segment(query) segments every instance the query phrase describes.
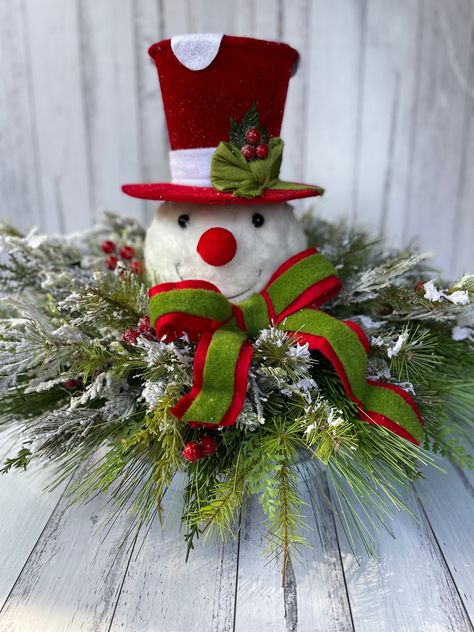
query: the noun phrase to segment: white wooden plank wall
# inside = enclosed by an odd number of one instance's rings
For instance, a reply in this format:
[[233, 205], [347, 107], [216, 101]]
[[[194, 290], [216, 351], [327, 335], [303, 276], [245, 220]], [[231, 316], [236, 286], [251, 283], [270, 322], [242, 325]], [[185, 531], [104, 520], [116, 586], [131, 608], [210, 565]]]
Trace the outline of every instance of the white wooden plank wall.
[[214, 31], [283, 40], [295, 46], [303, 54], [299, 73], [291, 83], [283, 133], [286, 144], [284, 175], [325, 185], [327, 196], [313, 203], [314, 213], [325, 218], [339, 218], [367, 226], [376, 234], [388, 235], [391, 245], [401, 245], [416, 237], [422, 249], [436, 249], [436, 262], [451, 276], [474, 269], [474, 36], [474, 0], [238, 0], [0, 0], [0, 215], [25, 228], [34, 224], [49, 232], [72, 230], [88, 225], [102, 207], [148, 219], [152, 206], [122, 196], [119, 187], [125, 181], [167, 180], [167, 139], [156, 74], [147, 57], [146, 48], [156, 40], [181, 32]]

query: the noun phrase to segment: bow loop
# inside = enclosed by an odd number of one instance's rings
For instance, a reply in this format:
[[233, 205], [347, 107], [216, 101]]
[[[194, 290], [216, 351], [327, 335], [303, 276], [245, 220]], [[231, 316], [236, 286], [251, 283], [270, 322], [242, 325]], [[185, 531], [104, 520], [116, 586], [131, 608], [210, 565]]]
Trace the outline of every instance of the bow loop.
[[288, 315], [293, 313], [312, 304], [321, 305], [337, 294], [341, 288], [341, 281], [337, 278], [334, 266], [314, 248], [310, 248], [293, 256], [283, 263], [272, 276], [264, 289], [262, 293], [266, 298], [272, 313], [272, 322], [279, 323]]
[[149, 290], [150, 304], [150, 321], [155, 326], [156, 334], [159, 339], [164, 337], [169, 340], [186, 333], [194, 340], [198, 339], [201, 334], [214, 331], [232, 318], [233, 314], [233, 309], [231, 304], [213, 284], [203, 281], [190, 280], [173, 283], [165, 283], [155, 286]]
[[177, 418], [187, 422], [196, 421], [203, 424], [223, 426], [235, 423], [245, 401], [248, 377], [253, 348], [248, 338], [255, 338], [261, 330], [271, 325], [289, 332], [311, 349], [320, 353], [331, 363], [339, 377], [349, 398], [356, 403], [361, 419], [384, 426], [406, 439], [417, 443], [422, 439], [421, 419], [415, 404], [407, 393], [395, 385], [368, 382], [366, 378], [368, 340], [362, 330], [354, 323], [340, 321], [316, 308], [340, 291], [341, 284], [331, 263], [314, 249], [310, 248], [290, 258], [277, 269], [263, 290], [236, 305], [231, 303], [213, 284], [196, 280], [162, 284], [150, 289], [150, 319], [159, 338], [171, 339], [185, 333], [198, 343], [194, 363], [194, 380], [192, 389], [179, 400], [172, 411]]

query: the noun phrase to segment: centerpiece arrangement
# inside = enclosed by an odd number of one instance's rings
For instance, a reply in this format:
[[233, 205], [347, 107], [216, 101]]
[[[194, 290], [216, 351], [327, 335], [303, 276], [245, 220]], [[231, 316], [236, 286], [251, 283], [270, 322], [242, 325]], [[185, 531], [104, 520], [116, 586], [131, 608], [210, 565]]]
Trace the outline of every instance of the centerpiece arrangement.
[[[387, 250], [364, 233], [320, 221], [310, 213], [298, 221], [287, 201], [323, 194], [319, 186], [286, 182], [279, 177], [284, 145], [279, 135], [289, 78], [295, 71], [298, 54], [287, 45], [218, 35], [177, 37], [151, 46], [150, 53], [157, 64], [169, 132], [172, 182], [124, 185], [123, 190], [133, 196], [161, 202], [147, 231], [135, 222], [109, 213], [85, 233], [52, 238], [2, 228], [0, 351], [0, 420], [18, 434], [18, 449], [5, 462], [3, 470], [26, 467], [35, 458], [57, 463], [56, 483], [75, 475], [74, 500], [107, 491], [116, 516], [125, 510], [131, 515], [124, 541], [162, 515], [164, 496], [178, 471], [187, 476], [181, 518], [189, 552], [199, 534], [237, 535], [248, 496], [257, 494], [267, 518], [269, 548], [282, 560], [283, 578], [291, 550], [304, 543], [305, 512], [301, 486], [310, 481], [332, 491], [327, 501], [338, 515], [354, 549], [360, 540], [370, 552], [378, 521], [388, 527], [392, 511], [406, 508], [403, 493], [440, 452], [465, 467], [473, 464], [462, 444], [474, 418], [474, 315], [471, 307], [474, 275], [466, 275], [454, 283], [435, 281], [423, 255]], [[247, 68], [243, 90], [241, 67]]]

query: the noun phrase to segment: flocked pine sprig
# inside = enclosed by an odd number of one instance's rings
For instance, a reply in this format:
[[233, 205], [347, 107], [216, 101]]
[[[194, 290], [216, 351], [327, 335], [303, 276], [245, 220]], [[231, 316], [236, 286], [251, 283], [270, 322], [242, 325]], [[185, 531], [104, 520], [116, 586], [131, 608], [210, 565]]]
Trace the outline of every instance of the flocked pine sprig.
[[[410, 255], [398, 254], [376, 266], [363, 269], [351, 278], [347, 280], [343, 289], [334, 301], [334, 304], [362, 303], [376, 299], [378, 294], [393, 288], [395, 283], [401, 278], [414, 270], [418, 269], [420, 263], [426, 260], [428, 255], [424, 254], [418, 255]], [[399, 287], [397, 282], [395, 288]]]
[[283, 406], [288, 399], [310, 403], [318, 389], [317, 384], [313, 378], [312, 369], [316, 363], [315, 359], [310, 353], [307, 344], [299, 344], [295, 337], [288, 333], [273, 327], [270, 327], [261, 331], [254, 344], [254, 362], [252, 371], [255, 381], [254, 388], [258, 388], [260, 400], [275, 412], [278, 407]]
[[420, 476], [422, 466], [435, 466], [433, 458], [426, 452], [379, 426], [361, 426], [357, 432], [357, 450], [344, 447], [335, 453], [334, 457], [328, 463], [326, 469], [331, 485], [331, 498], [334, 509], [340, 519], [351, 549], [357, 554], [358, 548], [357, 543], [361, 542], [369, 554], [374, 554], [376, 538], [382, 528], [390, 531], [390, 523], [395, 512], [401, 510], [412, 513], [405, 501], [405, 496], [411, 489], [411, 482]]
[[231, 465], [210, 479], [210, 486], [199, 486], [200, 468], [199, 462], [191, 466], [189, 492], [199, 489], [200, 497], [194, 498], [183, 518], [191, 533], [201, 533], [220, 536], [237, 534], [240, 527], [244, 502], [249, 494], [258, 494], [267, 519], [268, 539], [268, 551], [272, 556], [282, 558], [283, 578], [290, 553], [306, 542], [304, 536], [303, 500], [297, 484], [298, 478], [296, 467], [304, 443], [301, 436], [299, 422], [290, 423], [284, 418], [275, 418], [258, 432], [245, 434], [235, 451]]
[[78, 291], [72, 293], [58, 304], [58, 310], [61, 315], [67, 316], [70, 321], [78, 326], [86, 326], [96, 328], [107, 327], [115, 329], [119, 326], [124, 329], [134, 326], [142, 315], [147, 313], [147, 292], [140, 278], [125, 270], [119, 270], [118, 274], [102, 273], [95, 273], [91, 282]]
[[335, 224], [319, 220], [315, 222], [312, 212], [307, 212], [302, 216], [301, 220], [310, 245], [317, 247], [324, 256], [333, 263], [337, 270], [338, 276], [343, 280], [357, 273], [361, 268], [369, 266], [374, 262], [379, 262], [382, 257], [381, 239], [374, 239], [364, 232], [351, 229], [343, 222]]
[[269, 553], [277, 558], [281, 557], [281, 566], [282, 586], [284, 586], [289, 557], [295, 554], [300, 546], [308, 544], [305, 538], [306, 526], [303, 513], [305, 503], [298, 485], [299, 478], [297, 467], [298, 453], [303, 447], [296, 423], [290, 425], [285, 419], [275, 419], [275, 432], [270, 432], [262, 446], [263, 451], [269, 454], [270, 459], [263, 477], [263, 487], [261, 499], [262, 507], [267, 517], [266, 524], [268, 531], [268, 547]]
[[344, 412], [334, 407], [321, 395], [315, 402], [305, 408], [303, 414], [298, 418], [306, 445], [313, 455], [323, 463], [327, 465], [331, 458], [341, 449], [357, 450], [357, 436], [354, 430], [352, 419], [347, 419]]
[[[309, 369], [315, 363], [315, 359], [311, 355], [306, 344], [301, 345], [290, 333], [273, 327], [270, 327], [261, 331], [254, 343], [254, 356], [256, 361], [265, 366], [271, 368], [275, 367], [280, 368], [284, 368], [285, 374], [293, 381], [307, 377]], [[276, 380], [278, 383], [278, 376]]]
[[270, 327], [261, 331], [254, 344], [254, 352], [252, 365], [249, 374], [249, 383], [245, 402], [236, 423], [237, 428], [254, 431], [285, 406], [298, 407], [311, 403], [318, 395], [318, 386], [313, 376], [313, 368], [317, 362], [311, 355], [306, 344], [300, 345], [295, 337], [286, 332], [274, 327]]
[[[347, 398], [333, 368], [321, 356], [317, 360], [306, 347], [275, 327], [263, 330], [256, 339], [246, 399], [236, 426], [204, 431], [176, 421], [170, 412], [173, 405], [191, 387], [196, 346], [184, 337], [172, 343], [157, 340], [146, 319], [146, 280], [142, 273], [133, 272], [129, 262], [142, 258], [144, 230], [133, 221], [108, 214], [88, 232], [53, 240], [32, 233], [25, 236], [8, 229], [2, 231], [3, 260], [0, 291], [9, 296], [0, 309], [0, 383], [4, 391], [0, 401], [0, 422], [18, 434], [17, 448], [5, 463], [6, 469], [22, 468], [35, 459], [48, 458], [58, 467], [56, 483], [75, 474], [74, 499], [108, 490], [113, 507], [112, 521], [127, 510], [131, 518], [124, 535], [124, 543], [162, 515], [163, 497], [177, 471], [184, 470], [188, 481], [184, 491], [183, 522], [189, 551], [201, 534], [237, 535], [250, 494], [256, 494], [267, 517], [269, 551], [284, 561], [304, 543], [304, 516], [310, 509], [303, 500], [300, 477], [320, 481], [324, 494], [310, 501], [317, 508], [325, 493], [326, 475], [331, 480], [331, 503], [346, 530], [349, 542], [357, 550], [357, 540], [373, 549], [373, 537], [380, 527], [389, 528], [390, 515], [404, 506], [403, 495], [425, 465], [434, 465], [426, 450], [447, 456], [464, 467], [473, 465], [464, 440], [472, 431], [474, 409], [474, 317], [472, 308], [474, 277], [466, 275], [453, 284], [431, 280], [434, 274], [410, 252], [385, 252], [383, 245], [363, 233], [305, 217], [305, 228], [313, 246], [321, 246], [345, 283], [344, 300], [335, 300], [326, 307], [332, 315], [357, 319], [373, 343], [369, 354], [369, 378], [372, 372], [378, 378], [410, 390], [424, 416], [425, 451], [379, 427], [360, 422], [356, 405]], [[213, 454], [192, 464], [183, 459], [183, 445], [190, 440], [199, 442], [204, 433], [212, 433]], [[127, 256], [113, 265], [108, 257], [120, 259], [120, 251]]]
[[[0, 262], [0, 288], [1, 294], [10, 296], [29, 288], [40, 289], [42, 284], [51, 276], [62, 275], [65, 269], [76, 267], [79, 272], [80, 252], [76, 246], [70, 245], [67, 249], [60, 238], [48, 238], [44, 235], [39, 235], [35, 229], [24, 235], [6, 226], [0, 226], [0, 249], [6, 256], [6, 261]], [[64, 285], [68, 286], [67, 280], [64, 275], [63, 281]]]
[[417, 325], [410, 324], [405, 326], [398, 332], [389, 329], [382, 335], [372, 337], [371, 346], [373, 354], [382, 356], [387, 362], [390, 376], [400, 382], [413, 383], [427, 383], [443, 361], [443, 357], [440, 351], [437, 339], [428, 329], [424, 329]]

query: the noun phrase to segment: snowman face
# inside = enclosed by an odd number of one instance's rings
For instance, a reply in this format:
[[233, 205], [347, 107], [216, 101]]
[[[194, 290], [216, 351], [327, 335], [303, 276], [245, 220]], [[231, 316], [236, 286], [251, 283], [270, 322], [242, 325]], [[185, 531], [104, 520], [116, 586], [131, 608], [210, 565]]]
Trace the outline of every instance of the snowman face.
[[157, 210], [147, 233], [145, 247], [145, 260], [148, 272], [153, 282], [174, 282], [193, 279], [204, 280], [215, 284], [229, 300], [239, 301], [263, 289], [276, 268], [288, 258], [306, 247], [306, 237], [290, 206], [284, 203], [267, 205], [243, 206], [214, 206], [165, 202]]

